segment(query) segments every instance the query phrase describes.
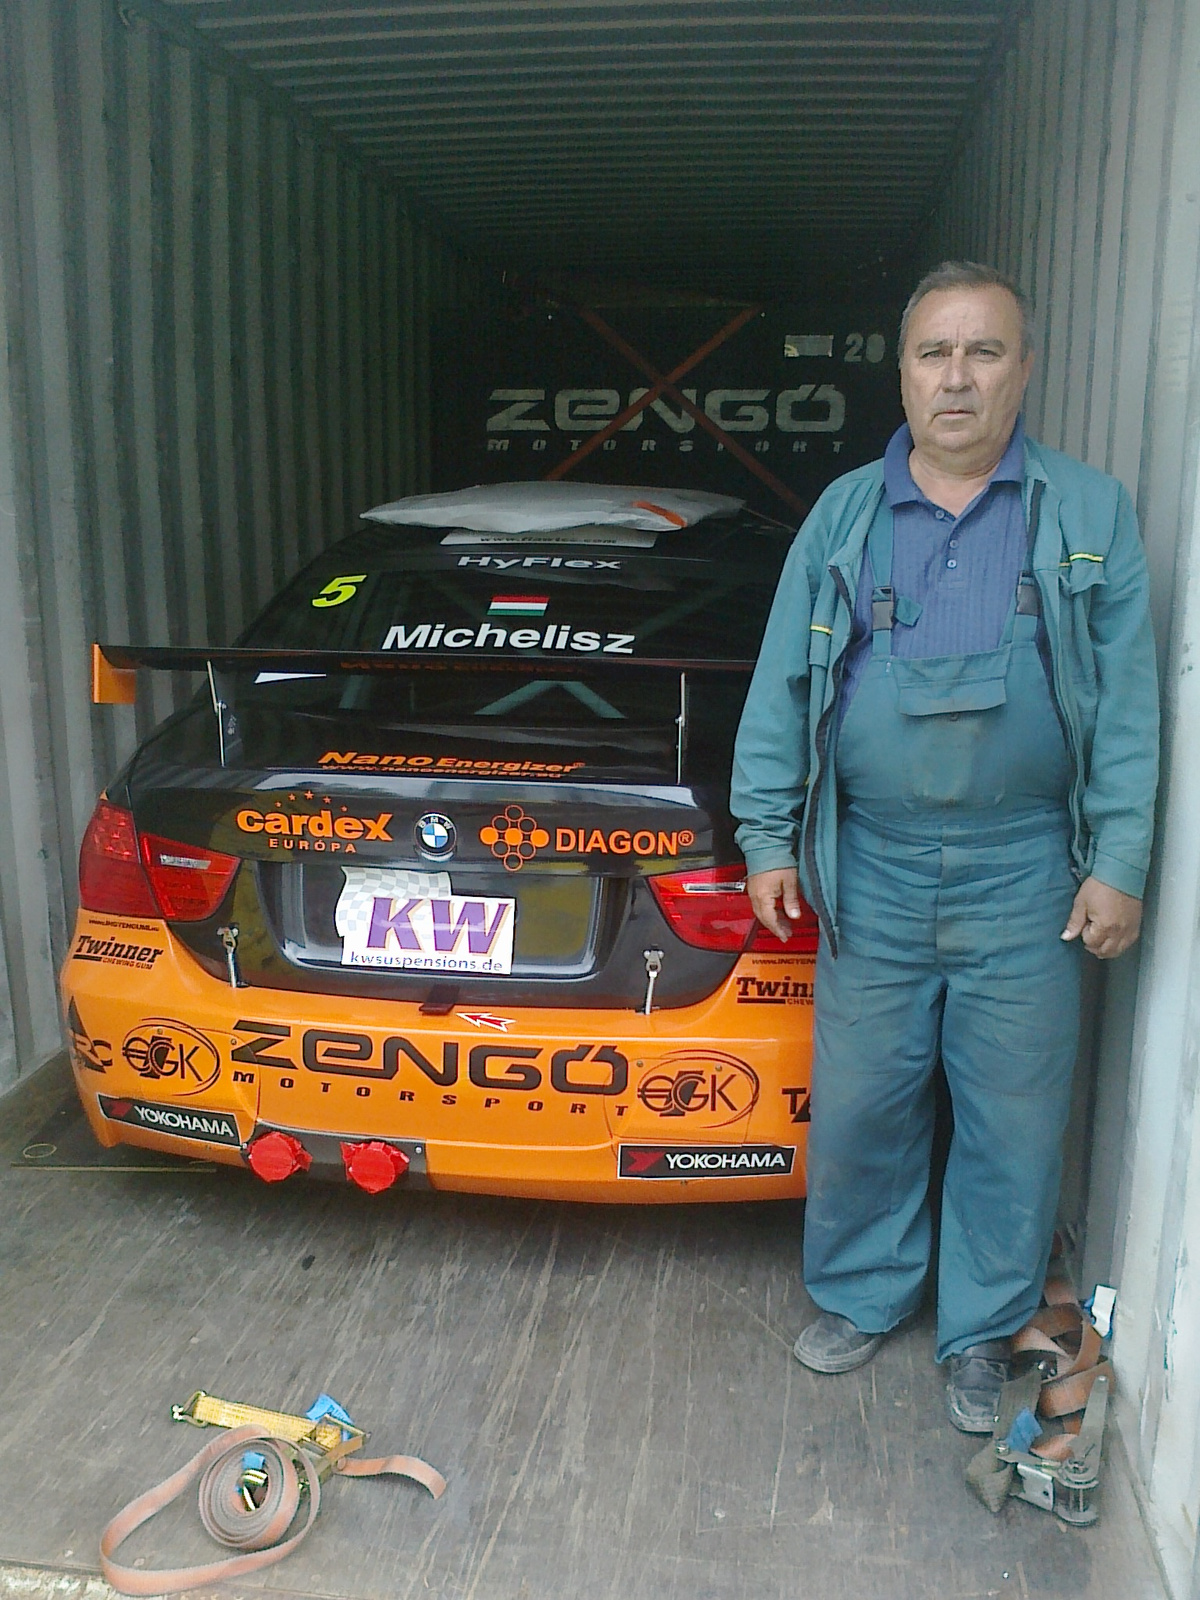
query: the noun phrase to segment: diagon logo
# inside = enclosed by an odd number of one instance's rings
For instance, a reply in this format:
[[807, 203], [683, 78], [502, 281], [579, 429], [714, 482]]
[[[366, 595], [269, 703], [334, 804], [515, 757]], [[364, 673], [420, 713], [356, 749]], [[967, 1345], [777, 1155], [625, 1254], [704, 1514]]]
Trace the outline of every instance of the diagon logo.
[[518, 870], [551, 840], [549, 833], [538, 825], [535, 819], [525, 813], [520, 805], [509, 805], [479, 832], [480, 841], [489, 846], [493, 855], [510, 871]]
[[667, 1055], [643, 1076], [637, 1090], [637, 1098], [646, 1109], [665, 1119], [688, 1119], [693, 1127], [720, 1128], [747, 1117], [759, 1099], [760, 1085], [757, 1075], [749, 1065], [735, 1057], [716, 1050], [681, 1050]]
[[170, 1088], [183, 1095], [197, 1094], [211, 1086], [220, 1074], [220, 1060], [217, 1050], [206, 1037], [184, 1024], [168, 1019], [150, 1018], [144, 1020], [125, 1037], [121, 1052], [128, 1065], [140, 1076], [149, 1080], [162, 1081]]
[[235, 1117], [226, 1112], [207, 1110], [196, 1111], [186, 1108], [162, 1105], [101, 1095], [99, 1099], [101, 1111], [107, 1119], [143, 1127], [184, 1138], [215, 1144], [237, 1146], [241, 1142]]
[[606, 854], [637, 857], [678, 856], [679, 850], [691, 848], [697, 840], [691, 829], [665, 831], [661, 830], [617, 828], [606, 831], [599, 828], [556, 827], [553, 837], [516, 803], [506, 807], [479, 831], [479, 839], [509, 871], [518, 871], [542, 849], [552, 844], [554, 853], [561, 855], [587, 855]]
[[792, 1172], [796, 1151], [795, 1147], [773, 1145], [707, 1146], [623, 1145], [619, 1146], [618, 1177], [636, 1179], [734, 1178], [768, 1176], [787, 1176]]

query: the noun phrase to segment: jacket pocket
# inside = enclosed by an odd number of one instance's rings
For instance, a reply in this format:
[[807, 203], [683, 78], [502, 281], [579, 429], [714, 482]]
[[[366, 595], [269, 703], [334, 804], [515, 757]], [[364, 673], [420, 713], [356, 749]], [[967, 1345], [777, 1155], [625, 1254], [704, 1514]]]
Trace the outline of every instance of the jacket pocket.
[[1059, 565], [1060, 590], [1071, 596], [1086, 595], [1090, 590], [1107, 583], [1103, 556], [1079, 552], [1072, 554]]
[[821, 626], [810, 626], [808, 658], [810, 667], [826, 668], [829, 662], [832, 645], [832, 630]]

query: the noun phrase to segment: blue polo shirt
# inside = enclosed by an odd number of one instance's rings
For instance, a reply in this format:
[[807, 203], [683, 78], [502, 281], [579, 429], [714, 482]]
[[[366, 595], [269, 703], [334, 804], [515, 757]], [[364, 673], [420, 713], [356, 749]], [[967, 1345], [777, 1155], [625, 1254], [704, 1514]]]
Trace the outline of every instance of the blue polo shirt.
[[[892, 655], [909, 658], [947, 656], [997, 649], [1015, 600], [1016, 589], [1026, 556], [1027, 533], [1022, 494], [1024, 467], [1024, 427], [1020, 417], [990, 482], [957, 517], [930, 501], [914, 481], [908, 464], [913, 439], [906, 423], [891, 437], [884, 456], [884, 491], [894, 517], [892, 585], [897, 596], [907, 596], [923, 607], [917, 622], [909, 627], [896, 622], [892, 634]], [[871, 600], [876, 581], [868, 552], [863, 561], [842, 682], [841, 712], [847, 709], [872, 651]]]

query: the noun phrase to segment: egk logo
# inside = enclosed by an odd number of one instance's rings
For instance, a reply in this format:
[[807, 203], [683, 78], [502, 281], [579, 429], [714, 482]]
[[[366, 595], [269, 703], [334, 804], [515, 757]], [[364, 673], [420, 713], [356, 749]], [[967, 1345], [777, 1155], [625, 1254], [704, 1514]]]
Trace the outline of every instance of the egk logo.
[[142, 1078], [157, 1081], [166, 1081], [169, 1087], [184, 1095], [199, 1094], [217, 1080], [220, 1069], [220, 1059], [217, 1051], [208, 1039], [188, 1026], [169, 1019], [147, 1018], [126, 1036], [121, 1053], [128, 1065]]
[[714, 1050], [695, 1051], [681, 1050], [664, 1057], [639, 1083], [637, 1097], [642, 1106], [663, 1119], [683, 1119], [691, 1126], [715, 1129], [726, 1126], [748, 1116], [759, 1098], [760, 1084], [757, 1075], [749, 1065], [730, 1055]]

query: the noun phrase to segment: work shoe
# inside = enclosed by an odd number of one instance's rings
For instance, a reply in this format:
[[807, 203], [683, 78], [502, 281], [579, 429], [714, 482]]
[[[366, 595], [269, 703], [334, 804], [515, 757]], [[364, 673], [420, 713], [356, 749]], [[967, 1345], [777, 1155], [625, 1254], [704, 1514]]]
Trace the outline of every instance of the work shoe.
[[849, 1319], [833, 1313], [822, 1312], [819, 1317], [802, 1331], [795, 1343], [793, 1352], [796, 1358], [809, 1369], [823, 1374], [836, 1374], [850, 1371], [867, 1363], [882, 1343], [885, 1335], [864, 1333], [857, 1329]]
[[991, 1434], [994, 1425], [1001, 1387], [1011, 1376], [1011, 1339], [1005, 1337], [978, 1343], [950, 1356], [950, 1381], [946, 1387], [948, 1409], [951, 1422], [961, 1432], [976, 1434]]

